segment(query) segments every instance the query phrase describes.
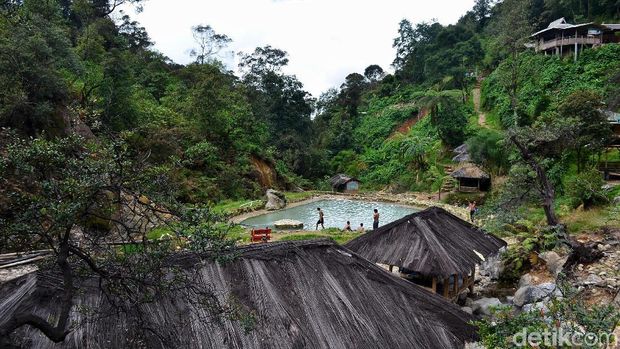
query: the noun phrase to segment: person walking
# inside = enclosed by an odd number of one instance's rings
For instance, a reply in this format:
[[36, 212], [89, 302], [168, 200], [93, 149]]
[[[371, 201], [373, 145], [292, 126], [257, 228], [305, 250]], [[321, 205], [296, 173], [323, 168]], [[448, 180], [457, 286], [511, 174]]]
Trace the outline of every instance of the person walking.
[[321, 228], [324, 229], [324, 214], [320, 207], [318, 208], [317, 209], [319, 216], [319, 218], [316, 224], [316, 229], [314, 230], [318, 230], [318, 226], [321, 225]]
[[476, 207], [476, 201], [472, 201], [474, 202], [470, 202], [468, 207], [470, 219], [471, 222], [475, 221], [474, 220], [474, 215], [477, 208]]
[[378, 209], [375, 208], [374, 210], [373, 217], [373, 230], [374, 230], [378, 229], [379, 225], [379, 219], [380, 215], [379, 214]]

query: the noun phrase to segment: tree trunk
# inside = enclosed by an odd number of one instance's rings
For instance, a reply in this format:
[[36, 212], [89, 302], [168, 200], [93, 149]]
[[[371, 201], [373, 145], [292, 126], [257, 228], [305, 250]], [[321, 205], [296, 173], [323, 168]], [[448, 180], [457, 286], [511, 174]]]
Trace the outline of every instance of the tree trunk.
[[29, 325], [41, 331], [47, 338], [56, 343], [64, 341], [69, 332], [68, 327], [70, 311], [72, 307], [72, 302], [74, 294], [73, 277], [72, 271], [68, 261], [70, 250], [69, 238], [71, 227], [68, 227], [65, 232], [59, 244], [58, 253], [56, 257], [56, 262], [63, 276], [63, 294], [61, 300], [62, 307], [55, 326], [47, 320], [37, 315], [30, 312], [20, 312], [13, 314], [9, 320], [0, 329], [0, 348], [17, 348], [11, 342], [9, 338], [12, 332], [25, 325]]
[[536, 173], [536, 175], [542, 200], [542, 204], [545, 214], [548, 226], [556, 226], [560, 224], [554, 209], [555, 194], [553, 186], [549, 180], [544, 169], [542, 167], [535, 159], [530, 151], [522, 144], [517, 140], [516, 135], [512, 134], [509, 138], [518, 149], [522, 158]]

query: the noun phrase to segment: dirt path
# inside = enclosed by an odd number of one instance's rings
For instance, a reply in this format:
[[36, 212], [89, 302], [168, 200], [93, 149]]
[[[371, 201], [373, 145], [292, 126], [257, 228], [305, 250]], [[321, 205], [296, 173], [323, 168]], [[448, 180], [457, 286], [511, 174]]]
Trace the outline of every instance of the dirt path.
[[481, 90], [479, 86], [477, 86], [472, 90], [475, 113], [478, 113], [478, 124], [482, 127], [487, 127], [486, 122], [486, 114], [480, 110], [481, 98]]

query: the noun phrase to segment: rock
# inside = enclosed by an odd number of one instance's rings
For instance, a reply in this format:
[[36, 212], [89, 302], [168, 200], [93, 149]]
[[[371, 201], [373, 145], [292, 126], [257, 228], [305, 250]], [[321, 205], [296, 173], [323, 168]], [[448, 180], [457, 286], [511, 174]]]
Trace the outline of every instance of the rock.
[[482, 344], [478, 342], [468, 342], [467, 344], [466, 342], [464, 349], [485, 349], [486, 347]]
[[284, 208], [287, 204], [285, 195], [282, 193], [278, 191], [272, 189], [268, 189], [266, 193], [267, 198], [267, 202], [265, 206], [266, 211], [267, 210], [276, 210]]
[[522, 310], [525, 312], [537, 311], [541, 311], [548, 314], [549, 310], [545, 303], [541, 302], [536, 302], [538, 303], [531, 304], [527, 304], [523, 306]]
[[521, 288], [526, 286], [530, 286], [533, 284], [534, 278], [531, 274], [527, 273], [522, 276], [521, 277], [519, 281], [518, 287]]
[[512, 296], [507, 296], [506, 298], [506, 302], [509, 304], [514, 304], [514, 297]]
[[620, 292], [618, 292], [615, 297], [613, 301], [613, 302], [616, 306], [620, 307]]
[[461, 307], [461, 310], [471, 315], [473, 315], [473, 309], [469, 307], [468, 307], [464, 306], [466, 307]]
[[560, 257], [556, 252], [552, 251], [548, 251], [540, 254], [539, 257], [545, 261], [547, 269], [553, 276], [556, 276], [562, 271], [563, 267], [567, 260], [568, 256]]
[[604, 280], [599, 276], [595, 274], [589, 274], [587, 278], [579, 283], [582, 285], [587, 285], [585, 286], [592, 285], [602, 285], [604, 282]]
[[479, 271], [480, 275], [490, 277], [491, 280], [497, 280], [502, 272], [503, 270], [503, 264], [501, 258], [501, 253], [504, 251], [501, 251], [495, 255], [489, 256], [485, 259], [480, 266]]
[[274, 224], [275, 228], [282, 229], [302, 229], [304, 225], [304, 223], [303, 222], [289, 219], [284, 219], [274, 222]]
[[583, 264], [578, 264], [577, 268], [579, 271], [583, 271], [584, 267]]
[[470, 307], [471, 307], [474, 301], [472, 301], [474, 300], [470, 298], [466, 298], [465, 302], [465, 306]]
[[613, 198], [613, 203], [616, 204], [620, 204], [620, 196], [617, 196]]
[[546, 283], [536, 286], [525, 286], [518, 289], [514, 296], [513, 302], [515, 306], [522, 307], [527, 304], [531, 304], [552, 296], [558, 297], [563, 295], [562, 294], [554, 283]]
[[478, 314], [490, 316], [491, 314], [491, 308], [498, 306], [502, 304], [498, 298], [482, 298], [473, 302], [471, 306], [473, 313]]

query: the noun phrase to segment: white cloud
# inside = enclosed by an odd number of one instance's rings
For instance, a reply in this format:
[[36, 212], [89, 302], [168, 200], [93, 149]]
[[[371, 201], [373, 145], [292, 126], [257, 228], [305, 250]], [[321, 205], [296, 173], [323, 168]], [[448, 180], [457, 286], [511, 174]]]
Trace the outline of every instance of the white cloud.
[[377, 1], [355, 0], [177, 0], [146, 0], [143, 13], [135, 14], [129, 9], [124, 10], [144, 26], [155, 43], [155, 48], [179, 63], [190, 63], [189, 50], [195, 46], [191, 33], [191, 26], [199, 24], [209, 24], [218, 32], [230, 36], [234, 41], [227, 50], [250, 52], [257, 46], [271, 45], [289, 52], [289, 65], [285, 71], [298, 77], [309, 91], [315, 96], [331, 87], [339, 87], [347, 73], [361, 72], [370, 64], [378, 64], [388, 70], [395, 54], [391, 43], [397, 34], [398, 22], [405, 17], [415, 23], [435, 19], [444, 24], [455, 23], [459, 17], [473, 6], [474, 0], [387, 0]]

